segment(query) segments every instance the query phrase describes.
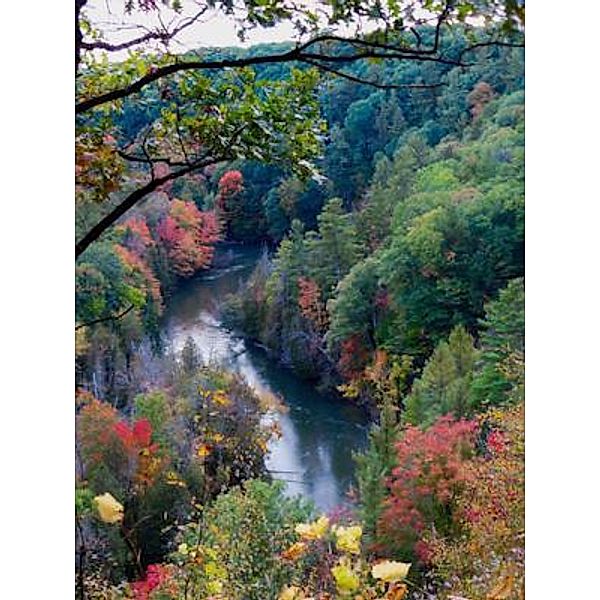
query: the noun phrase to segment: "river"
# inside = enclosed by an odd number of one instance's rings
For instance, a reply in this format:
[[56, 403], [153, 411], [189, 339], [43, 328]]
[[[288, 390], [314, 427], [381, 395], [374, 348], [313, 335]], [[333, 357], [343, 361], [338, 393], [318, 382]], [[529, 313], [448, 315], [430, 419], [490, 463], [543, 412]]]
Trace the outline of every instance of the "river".
[[312, 384], [301, 379], [279, 365], [261, 349], [249, 344], [222, 327], [218, 317], [218, 306], [226, 295], [237, 290], [240, 284], [251, 272], [262, 251], [255, 246], [220, 245], [215, 256], [215, 267], [182, 284], [169, 301], [163, 320], [163, 336], [174, 352], [180, 351], [189, 335], [193, 338], [205, 361], [214, 360], [242, 374], [251, 386], [260, 391], [277, 394], [289, 410], [275, 416], [283, 435], [270, 443], [267, 467], [274, 477], [285, 481], [287, 495], [300, 494], [312, 500], [319, 510], [326, 511], [346, 502], [346, 493], [354, 480], [354, 463], [351, 452], [365, 448], [368, 427], [367, 420], [362, 411], [347, 401], [319, 393]]

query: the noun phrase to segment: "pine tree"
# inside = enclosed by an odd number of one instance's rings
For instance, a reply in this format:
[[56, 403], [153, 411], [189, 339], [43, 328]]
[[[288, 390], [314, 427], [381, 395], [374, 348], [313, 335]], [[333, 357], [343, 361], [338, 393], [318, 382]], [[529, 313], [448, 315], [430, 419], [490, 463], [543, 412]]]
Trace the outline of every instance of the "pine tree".
[[339, 197], [328, 201], [318, 218], [319, 229], [318, 234], [307, 236], [307, 244], [310, 263], [311, 276], [316, 281], [323, 292], [325, 300], [332, 296], [335, 287], [361, 257], [361, 251], [357, 239], [357, 233], [351, 215], [344, 212], [342, 201]]
[[331, 130], [330, 137], [330, 141], [326, 149], [324, 160], [324, 167], [330, 182], [328, 187], [328, 191], [340, 196], [346, 200], [350, 200], [353, 196], [355, 188], [352, 177], [354, 170], [354, 165], [352, 159], [352, 149], [345, 136], [344, 131], [339, 125], [334, 125]]
[[394, 143], [401, 134], [406, 126], [406, 121], [402, 112], [400, 101], [396, 93], [390, 92], [380, 104], [375, 122], [375, 129], [377, 132], [381, 147], [385, 148], [389, 145]]
[[500, 293], [497, 299], [486, 305], [486, 318], [480, 322], [483, 329], [481, 336], [482, 356], [472, 387], [472, 403], [475, 409], [490, 405], [497, 406], [511, 401], [513, 389], [523, 386], [524, 373], [523, 366], [525, 346], [524, 279], [519, 278], [511, 281]]
[[268, 346], [278, 352], [282, 361], [289, 364], [293, 363], [292, 340], [300, 330], [301, 315], [298, 302], [299, 294], [299, 280], [306, 275], [306, 247], [302, 223], [295, 219], [292, 223], [291, 231], [281, 243], [273, 262], [273, 268], [266, 284], [266, 301], [268, 307], [264, 324], [264, 332], [261, 337]]
[[378, 156], [375, 165], [375, 170], [370, 188], [366, 195], [366, 199], [358, 215], [357, 227], [362, 241], [373, 251], [380, 247], [390, 233], [394, 205], [397, 199], [386, 187], [393, 172], [392, 162], [383, 154]]
[[391, 397], [387, 396], [384, 401], [380, 414], [380, 423], [372, 427], [369, 436], [368, 449], [363, 453], [358, 453], [353, 456], [357, 466], [356, 470], [359, 496], [359, 511], [364, 527], [364, 532], [367, 539], [374, 539], [377, 523], [383, 510], [383, 504], [387, 494], [386, 480], [395, 465], [395, 443], [399, 440], [400, 430], [400, 421], [397, 408], [394, 404]]
[[472, 377], [477, 352], [474, 346], [473, 339], [462, 326], [457, 326], [452, 331], [447, 341], [440, 342], [425, 366], [421, 376], [414, 384], [406, 403], [406, 420], [413, 425], [429, 426], [440, 416], [452, 413], [457, 418], [465, 417], [469, 409], [469, 401]]
[[192, 337], [188, 335], [181, 353], [181, 361], [183, 372], [187, 375], [192, 375], [197, 369], [200, 364], [200, 359], [197, 347]]

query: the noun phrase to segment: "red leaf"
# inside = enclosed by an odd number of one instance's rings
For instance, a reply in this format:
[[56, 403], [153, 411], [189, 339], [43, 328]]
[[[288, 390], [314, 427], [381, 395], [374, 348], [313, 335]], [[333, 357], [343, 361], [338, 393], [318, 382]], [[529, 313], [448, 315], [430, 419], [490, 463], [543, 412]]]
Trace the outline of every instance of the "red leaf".
[[133, 427], [133, 435], [137, 444], [142, 447], [148, 447], [151, 442], [152, 432], [152, 428], [150, 422], [145, 418], [136, 421]]

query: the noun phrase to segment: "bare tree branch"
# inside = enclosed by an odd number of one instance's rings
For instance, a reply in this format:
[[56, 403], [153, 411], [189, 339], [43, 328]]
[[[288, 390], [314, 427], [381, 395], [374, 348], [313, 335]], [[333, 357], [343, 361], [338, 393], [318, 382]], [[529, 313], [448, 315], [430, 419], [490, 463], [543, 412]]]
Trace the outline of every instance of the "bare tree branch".
[[175, 28], [171, 31], [163, 24], [161, 30], [150, 31], [144, 35], [130, 40], [115, 44], [110, 43], [100, 40], [91, 42], [81, 41], [80, 48], [87, 50], [104, 50], [110, 52], [115, 52], [125, 50], [152, 40], [158, 40], [165, 44], [172, 40], [182, 31], [198, 21], [199, 18], [208, 10], [208, 5], [193, 16], [183, 21]]
[[358, 54], [344, 55], [326, 55], [310, 53], [304, 53], [300, 54], [297, 60], [302, 60], [306, 58], [325, 62], [340, 63], [350, 63], [369, 58], [382, 59], [409, 60], [417, 62], [432, 62], [454, 66], [467, 66], [459, 61], [439, 56], [433, 56], [426, 52], [418, 55], [408, 54], [404, 51], [387, 52], [366, 51]]

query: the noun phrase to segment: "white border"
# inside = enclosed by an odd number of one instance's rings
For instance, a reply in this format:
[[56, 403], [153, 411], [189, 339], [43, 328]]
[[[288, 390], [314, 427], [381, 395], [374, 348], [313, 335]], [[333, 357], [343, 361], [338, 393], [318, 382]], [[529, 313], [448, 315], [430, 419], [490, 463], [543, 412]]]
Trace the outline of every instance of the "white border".
[[[598, 252], [600, 221], [595, 218], [599, 202], [600, 152], [597, 49], [600, 8], [595, 2], [564, 3], [553, 0], [535, 1], [528, 6], [527, 58], [527, 598], [592, 598], [597, 596], [598, 494], [599, 359]], [[3, 8], [1, 116], [3, 157], [0, 247], [2, 287], [1, 365], [2, 405], [0, 452], [2, 459], [2, 490], [1, 595], [8, 598], [69, 598], [74, 596], [73, 529], [73, 236], [73, 66], [72, 7], [69, 2], [13, 2]]]

